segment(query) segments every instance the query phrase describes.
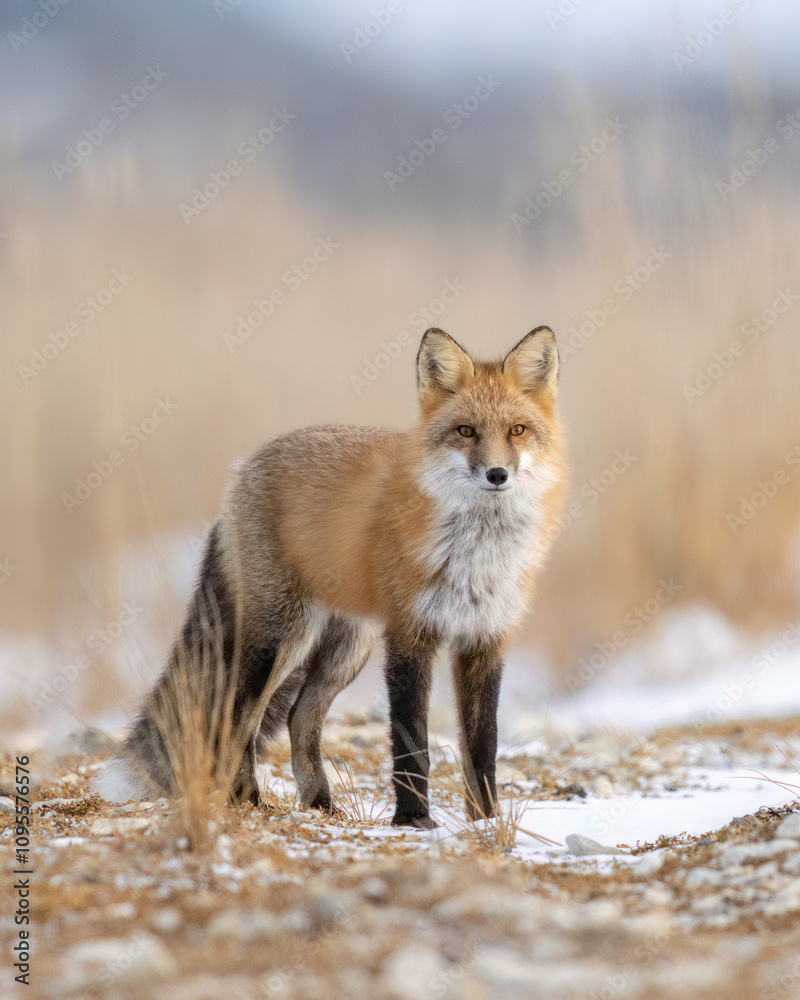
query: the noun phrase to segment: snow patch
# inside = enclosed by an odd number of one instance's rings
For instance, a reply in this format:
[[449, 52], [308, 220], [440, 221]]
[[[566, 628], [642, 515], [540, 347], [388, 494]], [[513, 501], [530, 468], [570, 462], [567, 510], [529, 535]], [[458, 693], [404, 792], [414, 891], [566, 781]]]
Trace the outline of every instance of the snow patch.
[[148, 783], [141, 778], [127, 762], [119, 758], [112, 758], [101, 766], [93, 777], [91, 783], [92, 790], [107, 802], [122, 803], [151, 798], [153, 789], [148, 787]]

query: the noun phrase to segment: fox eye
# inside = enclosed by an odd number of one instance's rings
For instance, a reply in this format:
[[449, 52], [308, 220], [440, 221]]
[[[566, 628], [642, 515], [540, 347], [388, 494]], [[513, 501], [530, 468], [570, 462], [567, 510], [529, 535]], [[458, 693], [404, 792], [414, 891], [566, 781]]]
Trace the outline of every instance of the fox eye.
[[511, 428], [510, 432], [512, 436], [519, 436], [523, 434], [526, 429], [524, 425], [518, 424]]
[[473, 437], [475, 434], [475, 429], [467, 425], [461, 425], [456, 429], [460, 435], [464, 437]]

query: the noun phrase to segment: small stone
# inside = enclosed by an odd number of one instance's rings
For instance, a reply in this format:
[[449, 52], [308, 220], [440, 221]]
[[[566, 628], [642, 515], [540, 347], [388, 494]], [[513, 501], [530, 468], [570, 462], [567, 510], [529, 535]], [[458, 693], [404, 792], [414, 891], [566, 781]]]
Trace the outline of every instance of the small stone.
[[774, 836], [776, 838], [800, 839], [800, 812], [794, 812], [786, 816], [778, 826], [775, 831]]
[[703, 919], [703, 926], [714, 929], [724, 929], [738, 922], [740, 915], [736, 910], [732, 909], [712, 913]]
[[262, 857], [249, 866], [248, 871], [255, 878], [270, 876], [275, 873], [275, 867], [274, 863], [270, 858]]
[[666, 860], [666, 851], [654, 851], [644, 855], [633, 867], [633, 875], [636, 880], [646, 880], [658, 873], [663, 866]]
[[6, 796], [0, 796], [0, 810], [15, 813], [16, 811], [16, 807], [14, 801], [10, 798]]
[[69, 989], [76, 990], [114, 983], [123, 988], [138, 986], [176, 974], [180, 969], [167, 949], [159, 939], [148, 933], [140, 931], [130, 936], [116, 939], [99, 939], [82, 943], [72, 947], [65, 954], [63, 964], [63, 977]]
[[702, 867], [691, 869], [685, 880], [684, 885], [685, 889], [693, 889], [707, 886], [710, 887], [717, 887], [722, 884], [724, 877], [723, 873], [719, 871]]
[[331, 925], [339, 923], [343, 920], [348, 911], [350, 903], [349, 898], [342, 894], [330, 893], [325, 893], [314, 897], [309, 901], [308, 908], [309, 916], [317, 930], [321, 927], [329, 928]]
[[595, 933], [603, 933], [616, 927], [623, 916], [623, 909], [620, 903], [612, 899], [597, 899], [586, 902], [576, 909], [575, 918], [577, 928]]
[[612, 798], [614, 795], [614, 788], [610, 780], [604, 776], [599, 776], [594, 783], [594, 790], [596, 795], [600, 798]]
[[150, 826], [150, 819], [143, 817], [122, 817], [113, 819], [101, 818], [94, 821], [90, 830], [90, 836], [108, 836], [116, 834], [122, 836], [142, 830]]
[[784, 872], [791, 875], [800, 874], [800, 852], [798, 852], [785, 859], [782, 866]]
[[356, 734], [350, 737], [350, 743], [355, 747], [361, 749], [371, 749], [374, 745], [372, 741], [359, 734]]
[[496, 781], [498, 785], [517, 784], [528, 781], [526, 773], [513, 765], [510, 761], [500, 760], [496, 764]]
[[557, 782], [557, 787], [559, 791], [559, 798], [574, 799], [585, 799], [587, 795], [586, 789], [582, 785], [575, 783], [566, 784], [563, 782]]
[[541, 996], [542, 973], [538, 962], [526, 961], [508, 947], [488, 947], [482, 949], [477, 956], [475, 964], [478, 975], [489, 987], [491, 996], [503, 996], [520, 997], [526, 994], [530, 996]]
[[543, 903], [538, 897], [513, 895], [502, 890], [485, 887], [475, 890], [463, 892], [439, 902], [432, 910], [433, 917], [439, 922], [456, 926], [471, 922], [484, 926], [492, 926], [502, 933], [518, 935], [532, 934], [539, 930], [542, 923]]
[[105, 910], [105, 918], [112, 920], [132, 920], [136, 915], [136, 907], [132, 902], [128, 901], [115, 903], [108, 906]]
[[287, 818], [291, 821], [297, 823], [314, 822], [319, 820], [320, 816], [319, 812], [312, 810], [294, 810], [289, 813]]
[[80, 779], [79, 775], [73, 772], [71, 772], [64, 775], [60, 778], [60, 782], [68, 785], [72, 785], [79, 784], [81, 779]]
[[274, 936], [279, 930], [279, 923], [271, 913], [264, 911], [246, 911], [237, 909], [226, 911], [218, 915], [208, 924], [207, 932], [211, 938], [229, 937], [248, 943]]
[[279, 930], [281, 934], [288, 935], [303, 935], [311, 933], [313, 929], [313, 924], [308, 913], [304, 910], [298, 907], [294, 907], [280, 916], [279, 921]]
[[566, 853], [576, 856], [605, 855], [619, 855], [627, 853], [623, 850], [615, 847], [605, 846], [590, 838], [580, 835], [573, 834], [566, 837]]
[[771, 901], [768, 902], [763, 911], [767, 916], [783, 916], [789, 913], [797, 912], [800, 908], [800, 879], [796, 879], [784, 888], [775, 894]]
[[232, 851], [233, 845], [233, 841], [229, 836], [222, 834], [217, 839], [216, 846], [217, 852], [223, 862], [229, 864], [233, 864], [233, 855]]
[[644, 903], [649, 906], [655, 908], [660, 908], [669, 907], [673, 901], [675, 895], [667, 888], [660, 883], [655, 885], [646, 887], [642, 897]]
[[691, 909], [694, 913], [701, 914], [707, 914], [724, 911], [724, 897], [718, 893], [696, 898], [691, 901]]
[[427, 945], [415, 944], [404, 948], [389, 956], [383, 963], [382, 974], [385, 988], [393, 1000], [416, 1000], [429, 992], [431, 983], [443, 981], [449, 967], [438, 953]]
[[389, 887], [385, 881], [377, 877], [372, 877], [365, 880], [361, 887], [361, 893], [364, 898], [374, 903], [385, 903], [389, 897]]
[[769, 841], [762, 841], [754, 843], [735, 844], [724, 849], [720, 855], [719, 862], [722, 867], [737, 866], [750, 862], [765, 860], [784, 852], [796, 850], [797, 844], [794, 840], [780, 838]]
[[158, 911], [151, 917], [151, 924], [155, 930], [162, 934], [169, 934], [179, 930], [183, 923], [183, 918], [180, 912], [173, 908], [169, 907]]

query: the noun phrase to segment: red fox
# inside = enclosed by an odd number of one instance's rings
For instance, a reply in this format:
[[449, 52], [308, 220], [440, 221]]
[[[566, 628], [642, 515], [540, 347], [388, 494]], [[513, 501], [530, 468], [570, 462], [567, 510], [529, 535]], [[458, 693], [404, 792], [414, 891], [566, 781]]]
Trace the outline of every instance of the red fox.
[[379, 637], [384, 636], [396, 807], [393, 822], [429, 829], [427, 716], [433, 657], [443, 643], [451, 646], [469, 817], [491, 816], [496, 803], [497, 710], [503, 658], [510, 635], [523, 618], [561, 510], [564, 481], [561, 428], [555, 411], [559, 361], [555, 336], [548, 327], [538, 327], [522, 339], [500, 362], [477, 362], [447, 334], [433, 327], [423, 335], [416, 362], [420, 421], [408, 432], [334, 425], [302, 429], [270, 441], [234, 471], [204, 553], [200, 575], [175, 652], [125, 741], [123, 756], [142, 765], [162, 791], [175, 791], [174, 775], [159, 714], [180, 657], [203, 641], [212, 641], [232, 681], [234, 718], [249, 719], [235, 779], [228, 790], [232, 800], [260, 803], [255, 767], [269, 740], [288, 721], [294, 775], [303, 806], [332, 810], [331, 791], [322, 765], [320, 741], [323, 722], [334, 697], [361, 671]]

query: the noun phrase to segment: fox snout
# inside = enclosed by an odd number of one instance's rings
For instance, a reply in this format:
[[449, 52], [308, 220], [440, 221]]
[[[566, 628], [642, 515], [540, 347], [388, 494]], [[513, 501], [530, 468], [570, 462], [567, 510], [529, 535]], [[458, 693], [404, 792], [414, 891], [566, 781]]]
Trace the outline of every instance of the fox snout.
[[485, 478], [493, 488], [498, 489], [505, 485], [509, 478], [508, 470], [500, 466], [489, 468], [485, 473]]

